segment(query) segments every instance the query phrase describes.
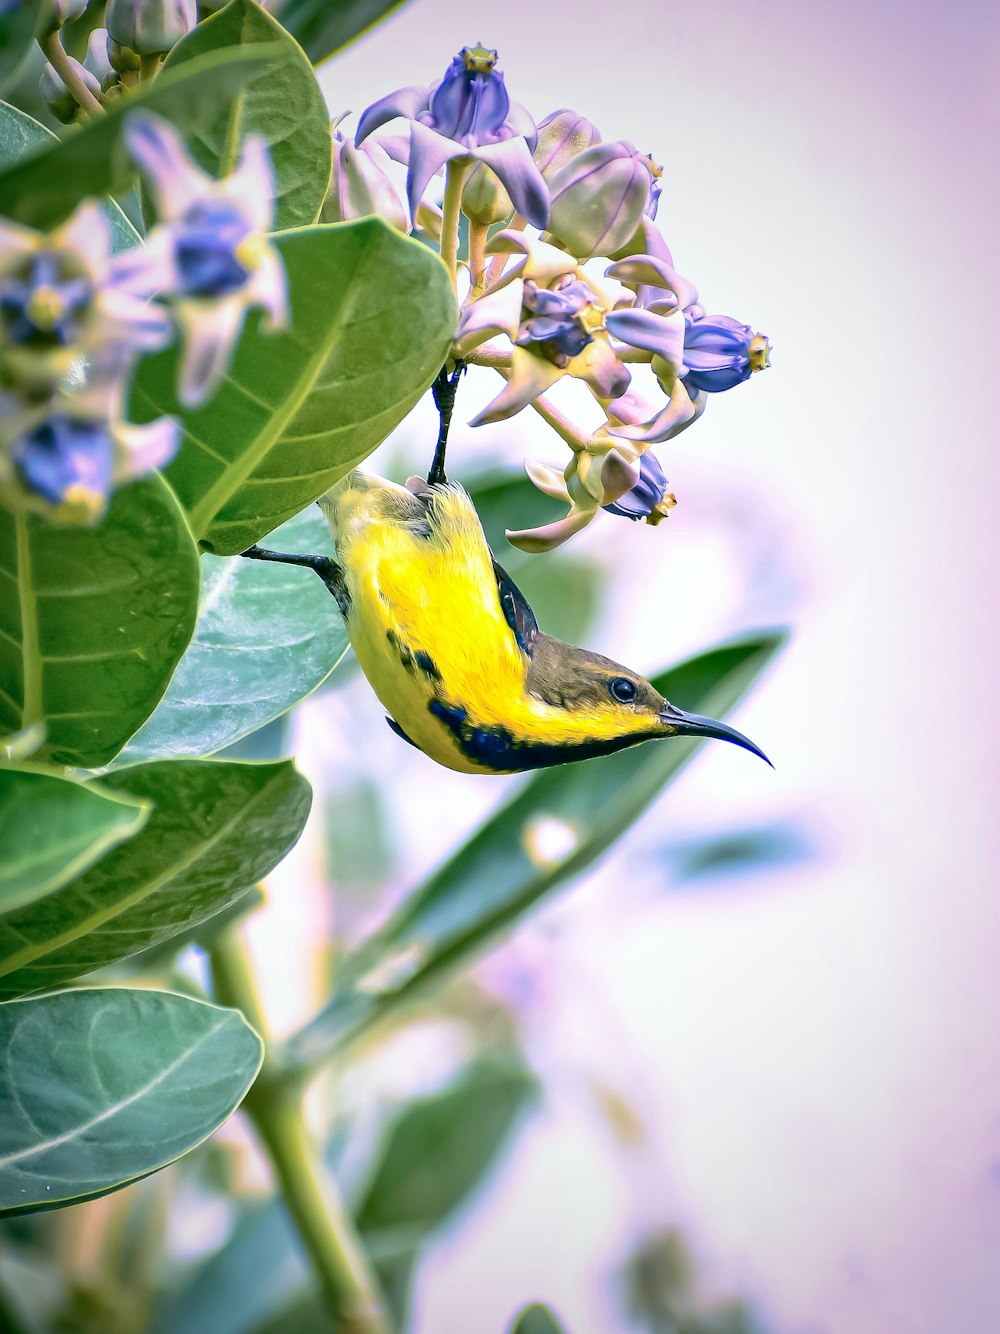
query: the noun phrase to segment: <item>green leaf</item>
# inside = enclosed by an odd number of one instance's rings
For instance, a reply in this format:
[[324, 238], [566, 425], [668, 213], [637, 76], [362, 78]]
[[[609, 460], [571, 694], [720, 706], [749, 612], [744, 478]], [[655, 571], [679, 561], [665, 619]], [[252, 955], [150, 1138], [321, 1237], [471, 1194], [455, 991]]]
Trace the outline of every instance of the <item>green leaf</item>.
[[13, 80], [32, 45], [38, 12], [36, 7], [23, 1], [7, 7], [0, 23], [0, 89], [4, 89]]
[[[192, 639], [158, 708], [120, 754], [120, 761], [215, 753], [262, 727], [312, 691], [334, 670], [347, 648], [347, 635], [335, 602], [327, 589], [309, 570], [233, 557], [204, 556], [201, 562], [202, 585], [198, 623]], [[277, 550], [314, 553], [330, 546], [329, 530], [317, 509], [297, 516], [273, 535]]]
[[[49, 129], [21, 110], [0, 100], [0, 164], [13, 161], [37, 150], [59, 142], [57, 137]], [[103, 200], [100, 207], [113, 232], [112, 249], [115, 254], [129, 248], [140, 240], [139, 235], [120, 207], [112, 200]]]
[[[642, 813], [694, 752], [699, 741], [690, 738], [644, 744], [607, 757], [541, 770], [395, 913], [384, 928], [340, 967], [342, 991], [287, 1046], [285, 1058], [291, 1066], [310, 1066], [323, 1060], [447, 968], [466, 962], [546, 895], [590, 866]], [[653, 678], [656, 688], [677, 706], [718, 717], [729, 711], [747, 691], [784, 641], [781, 633], [764, 633], [707, 652]], [[547, 858], [532, 852], [534, 831], [549, 819], [559, 822], [569, 843], [565, 851]]]
[[0, 169], [0, 194], [7, 217], [30, 226], [49, 229], [64, 220], [83, 197], [117, 193], [128, 187], [135, 173], [122, 141], [127, 114], [139, 108], [153, 111], [173, 122], [181, 131], [204, 123], [229, 104], [240, 88], [266, 64], [272, 53], [269, 47], [255, 47], [252, 53], [226, 50], [202, 56], [158, 77], [153, 83], [126, 97], [116, 99], [102, 117], [95, 117], [66, 138]]
[[271, 870], [296, 841], [304, 825], [310, 802], [310, 787], [289, 761], [268, 764], [175, 760], [122, 769], [103, 777], [101, 786], [153, 806], [144, 830], [106, 855], [80, 878], [21, 911], [0, 918], [0, 997], [53, 986], [131, 956], [208, 920], [228, 907]]
[[42, 518], [0, 511], [0, 731], [15, 731], [41, 722], [46, 728], [46, 742], [38, 757], [81, 767], [97, 767], [110, 761], [156, 706], [193, 631], [197, 611], [198, 557], [185, 521], [170, 488], [157, 476], [128, 485], [114, 495], [104, 521], [96, 528], [54, 526]]
[[135, 413], [149, 419], [169, 411], [181, 417], [183, 447], [166, 471], [190, 517], [197, 538], [220, 556], [239, 553], [317, 498], [368, 455], [405, 416], [439, 371], [454, 332], [455, 306], [446, 272], [436, 255], [374, 218], [353, 223], [305, 228], [275, 238], [287, 271], [293, 326], [286, 332], [265, 333], [253, 325], [244, 332], [230, 373], [211, 402], [197, 412], [181, 411], [174, 395], [177, 351], [142, 360], [132, 396]]
[[287, 29], [297, 38], [314, 64], [318, 64], [350, 43], [402, 6], [405, 0], [285, 0], [278, 8], [278, 16]]
[[445, 1221], [479, 1184], [504, 1146], [515, 1123], [537, 1083], [523, 1067], [508, 1068], [485, 1066], [468, 1070], [456, 1084], [444, 1092], [409, 1104], [391, 1129], [377, 1167], [354, 1212], [356, 1224], [366, 1238], [405, 1232], [411, 1244], [416, 1244]]
[[149, 805], [124, 795], [106, 791], [97, 783], [83, 783], [36, 769], [4, 767], [0, 769], [0, 847], [4, 848], [0, 871], [0, 914], [15, 910], [64, 885], [99, 860], [107, 851], [138, 833], [148, 818]]
[[187, 143], [198, 164], [216, 176], [228, 174], [236, 165], [240, 140], [251, 133], [265, 138], [270, 150], [276, 190], [276, 230], [310, 224], [318, 217], [329, 183], [332, 167], [332, 146], [329, 115], [311, 65], [297, 42], [254, 0], [232, 0], [223, 9], [201, 22], [172, 49], [161, 71], [166, 74], [207, 53], [231, 49], [251, 50], [265, 44], [271, 53], [265, 65], [255, 71], [229, 106], [191, 125]]
[[68, 991], [0, 1006], [0, 1214], [7, 1215], [66, 1206], [109, 1193], [164, 1167], [201, 1143], [233, 1113], [255, 1078], [263, 1055], [262, 1042], [239, 1013], [170, 993], [122, 989]]

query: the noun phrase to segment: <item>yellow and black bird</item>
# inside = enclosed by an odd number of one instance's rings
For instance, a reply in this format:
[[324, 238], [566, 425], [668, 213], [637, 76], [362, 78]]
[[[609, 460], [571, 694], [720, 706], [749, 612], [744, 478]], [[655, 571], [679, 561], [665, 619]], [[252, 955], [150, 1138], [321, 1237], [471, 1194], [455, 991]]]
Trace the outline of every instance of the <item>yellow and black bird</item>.
[[472, 501], [461, 485], [411, 478], [404, 487], [356, 469], [318, 501], [331, 527], [337, 558], [285, 556], [255, 548], [244, 554], [310, 566], [320, 575], [338, 601], [357, 660], [388, 714], [390, 726], [403, 738], [444, 766], [467, 773], [506, 774], [607, 754], [644, 741], [680, 736], [713, 737], [729, 741], [767, 758], [749, 739], [723, 723], [684, 712], [666, 701], [644, 677], [619, 664], [541, 633], [529, 604], [493, 557]]

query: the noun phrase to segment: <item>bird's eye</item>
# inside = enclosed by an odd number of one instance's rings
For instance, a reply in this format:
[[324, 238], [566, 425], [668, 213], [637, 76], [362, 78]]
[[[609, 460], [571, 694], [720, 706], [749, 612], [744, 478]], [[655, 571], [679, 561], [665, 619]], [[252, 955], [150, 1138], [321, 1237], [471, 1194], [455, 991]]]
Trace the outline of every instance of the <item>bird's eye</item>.
[[626, 678], [620, 677], [610, 678], [608, 685], [609, 692], [618, 702], [625, 703], [631, 702], [636, 698], [637, 688], [634, 682]]

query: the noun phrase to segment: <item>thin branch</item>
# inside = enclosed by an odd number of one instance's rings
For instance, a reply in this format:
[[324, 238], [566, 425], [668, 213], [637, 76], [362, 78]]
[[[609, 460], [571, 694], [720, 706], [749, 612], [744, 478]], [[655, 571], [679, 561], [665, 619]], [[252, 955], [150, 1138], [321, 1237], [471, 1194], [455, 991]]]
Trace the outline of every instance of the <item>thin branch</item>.
[[104, 110], [102, 104], [87, 86], [79, 73], [77, 65], [67, 54], [62, 45], [59, 30], [55, 29], [37, 39], [39, 45], [65, 86], [73, 96], [81, 108], [89, 112], [102, 114]]

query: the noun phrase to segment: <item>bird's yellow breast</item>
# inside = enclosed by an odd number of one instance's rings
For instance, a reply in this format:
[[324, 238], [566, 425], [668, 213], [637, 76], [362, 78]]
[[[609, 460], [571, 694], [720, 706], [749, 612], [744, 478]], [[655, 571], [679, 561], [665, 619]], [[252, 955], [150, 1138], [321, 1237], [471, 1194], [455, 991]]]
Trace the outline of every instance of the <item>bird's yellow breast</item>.
[[436, 699], [467, 712], [483, 725], [509, 725], [524, 695], [525, 661], [500, 607], [490, 553], [472, 503], [460, 488], [438, 488], [429, 507], [401, 487], [354, 472], [322, 503], [334, 532], [337, 555], [352, 603], [346, 625], [358, 662], [383, 705], [411, 740], [439, 763], [468, 773], [492, 771], [465, 756], [454, 733], [429, 708]]

